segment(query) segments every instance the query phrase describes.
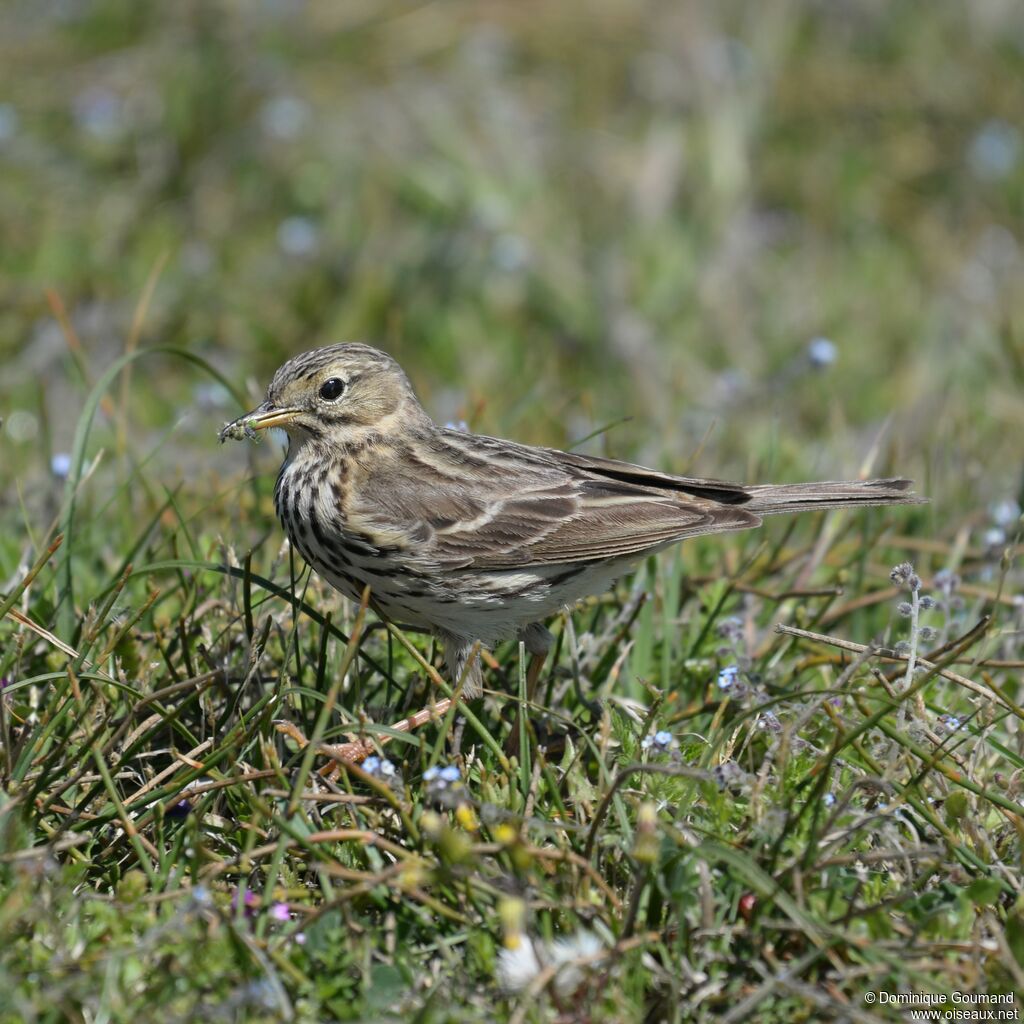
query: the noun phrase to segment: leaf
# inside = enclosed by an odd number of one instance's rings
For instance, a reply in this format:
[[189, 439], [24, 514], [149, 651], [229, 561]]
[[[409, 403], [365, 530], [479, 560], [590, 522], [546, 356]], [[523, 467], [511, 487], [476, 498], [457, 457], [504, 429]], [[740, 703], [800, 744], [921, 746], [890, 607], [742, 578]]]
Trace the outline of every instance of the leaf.
[[964, 893], [975, 906], [987, 906], [996, 903], [1003, 891], [1003, 885], [998, 879], [990, 878], [978, 878], [965, 888]]
[[401, 971], [395, 966], [384, 964], [375, 964], [371, 970], [371, 981], [367, 997], [368, 1006], [382, 1010], [392, 1006], [399, 1001], [408, 989], [408, 985]]
[[1024, 897], [1020, 897], [1008, 916], [1005, 931], [1006, 942], [1019, 966], [1024, 967]]

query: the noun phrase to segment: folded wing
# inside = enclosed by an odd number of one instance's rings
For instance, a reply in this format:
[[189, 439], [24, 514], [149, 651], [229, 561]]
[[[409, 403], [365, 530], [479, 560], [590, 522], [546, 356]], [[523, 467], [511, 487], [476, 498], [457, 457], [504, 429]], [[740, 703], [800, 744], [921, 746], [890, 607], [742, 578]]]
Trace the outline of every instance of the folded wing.
[[739, 506], [749, 498], [737, 485], [668, 476], [628, 464], [515, 445], [460, 433], [445, 450], [420, 459], [415, 474], [408, 472], [408, 461], [397, 459], [391, 471], [361, 485], [361, 509], [349, 511], [374, 534], [414, 538], [419, 559], [440, 567], [494, 569], [563, 564], [636, 556], [697, 534], [749, 528], [758, 525], [761, 518]]

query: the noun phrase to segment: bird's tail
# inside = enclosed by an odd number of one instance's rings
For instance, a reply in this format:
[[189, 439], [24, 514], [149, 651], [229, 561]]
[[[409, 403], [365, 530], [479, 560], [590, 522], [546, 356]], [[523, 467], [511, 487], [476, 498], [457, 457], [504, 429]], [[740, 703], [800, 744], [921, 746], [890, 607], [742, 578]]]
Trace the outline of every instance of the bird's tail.
[[921, 504], [928, 501], [907, 491], [913, 481], [895, 478], [855, 481], [837, 481], [774, 485], [770, 484], [749, 486], [745, 489], [750, 496], [750, 501], [741, 507], [760, 515], [820, 510], [853, 506], [880, 506], [900, 504]]

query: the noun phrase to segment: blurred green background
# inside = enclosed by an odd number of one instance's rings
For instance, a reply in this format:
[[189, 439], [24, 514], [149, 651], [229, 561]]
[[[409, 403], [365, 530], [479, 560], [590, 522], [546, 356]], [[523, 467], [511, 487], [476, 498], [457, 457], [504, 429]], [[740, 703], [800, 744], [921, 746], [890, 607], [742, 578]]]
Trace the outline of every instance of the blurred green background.
[[[2, 494], [9, 512], [62, 464], [88, 384], [127, 347], [148, 281], [155, 281], [137, 343], [183, 347], [207, 359], [253, 399], [283, 359], [314, 345], [361, 338], [385, 347], [404, 364], [434, 417], [530, 441], [565, 446], [615, 423], [589, 447], [682, 471], [735, 478], [855, 475], [880, 438], [874, 470], [912, 475], [935, 500], [936, 528], [1018, 492], [1024, 445], [1024, 266], [1020, 246], [1024, 200], [1024, 8], [1015, 0], [904, 2], [458, 2], [9, 0], [0, 9], [0, 400], [3, 464], [24, 486]], [[170, 481], [239, 471], [238, 451], [215, 446], [215, 431], [239, 407], [198, 368], [157, 356], [135, 364], [125, 420], [131, 445]], [[76, 354], [53, 313], [62, 303], [82, 347]]]

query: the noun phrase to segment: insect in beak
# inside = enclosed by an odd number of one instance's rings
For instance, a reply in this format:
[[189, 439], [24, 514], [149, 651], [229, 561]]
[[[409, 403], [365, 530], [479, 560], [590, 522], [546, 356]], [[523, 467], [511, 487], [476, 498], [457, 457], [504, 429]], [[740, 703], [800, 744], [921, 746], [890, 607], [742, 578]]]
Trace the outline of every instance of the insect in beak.
[[258, 431], [286, 424], [301, 410], [290, 408], [281, 409], [274, 406], [268, 401], [224, 426], [218, 435], [221, 443], [229, 439], [236, 440], [259, 440]]

